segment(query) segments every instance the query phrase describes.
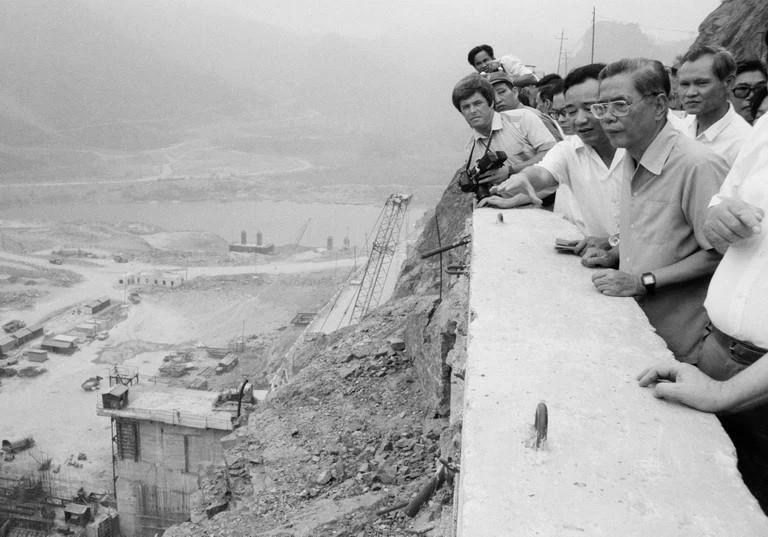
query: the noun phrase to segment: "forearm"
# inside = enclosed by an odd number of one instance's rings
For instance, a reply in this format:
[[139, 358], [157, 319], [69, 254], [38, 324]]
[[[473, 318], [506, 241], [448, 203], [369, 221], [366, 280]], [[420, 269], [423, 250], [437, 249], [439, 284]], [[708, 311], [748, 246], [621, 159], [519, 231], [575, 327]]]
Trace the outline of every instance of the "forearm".
[[525, 176], [537, 193], [545, 192], [548, 194], [557, 190], [558, 183], [554, 176], [547, 170], [539, 166], [530, 166], [519, 173]]
[[693, 254], [671, 265], [657, 269], [652, 271], [656, 279], [656, 287], [658, 288], [687, 282], [703, 276], [711, 275], [715, 270], [722, 256], [714, 251], [699, 250]]
[[768, 353], [753, 364], [722, 384], [722, 407], [724, 412], [739, 412], [768, 403]]
[[554, 143], [542, 145], [537, 151], [535, 155], [529, 159], [512, 164], [513, 173], [519, 173], [523, 170], [541, 161], [549, 150], [554, 146]]

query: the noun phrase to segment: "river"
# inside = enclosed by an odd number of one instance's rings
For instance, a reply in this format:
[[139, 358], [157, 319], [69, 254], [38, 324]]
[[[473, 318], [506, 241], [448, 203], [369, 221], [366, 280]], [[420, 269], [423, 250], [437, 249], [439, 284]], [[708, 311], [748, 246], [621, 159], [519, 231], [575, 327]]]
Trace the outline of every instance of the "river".
[[[231, 242], [239, 242], [241, 230], [247, 232], [249, 242], [255, 242], [257, 232], [261, 231], [265, 241], [277, 244], [294, 244], [304, 224], [309, 223], [299, 243], [306, 246], [324, 247], [328, 237], [333, 237], [335, 247], [341, 247], [346, 236], [353, 246], [362, 246], [366, 240], [371, 241], [371, 234], [384, 204], [384, 199], [380, 206], [347, 204], [303, 203], [288, 201], [255, 201], [245, 200], [227, 202], [213, 201], [163, 201], [144, 203], [119, 203], [91, 204], [81, 203], [39, 204], [0, 209], [0, 220], [44, 221], [63, 222], [79, 221], [115, 224], [131, 222], [142, 222], [158, 226], [167, 231], [204, 231], [213, 233]], [[406, 229], [411, 232], [413, 223], [424, 213], [424, 207], [410, 207], [406, 220]]]

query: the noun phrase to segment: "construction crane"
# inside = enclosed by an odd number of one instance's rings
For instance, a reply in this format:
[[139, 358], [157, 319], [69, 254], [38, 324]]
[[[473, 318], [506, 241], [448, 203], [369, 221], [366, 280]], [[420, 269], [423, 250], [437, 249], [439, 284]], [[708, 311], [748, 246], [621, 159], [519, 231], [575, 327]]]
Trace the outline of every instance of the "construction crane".
[[398, 245], [400, 232], [411, 196], [403, 194], [392, 194], [387, 200], [383, 209], [377, 221], [375, 236], [352, 311], [350, 323], [358, 322], [371, 308], [378, 306], [384, 287], [392, 260]]
[[305, 222], [300, 229], [297, 235], [297, 237], [294, 243], [294, 246], [298, 246], [306, 231], [312, 219], [310, 216]]

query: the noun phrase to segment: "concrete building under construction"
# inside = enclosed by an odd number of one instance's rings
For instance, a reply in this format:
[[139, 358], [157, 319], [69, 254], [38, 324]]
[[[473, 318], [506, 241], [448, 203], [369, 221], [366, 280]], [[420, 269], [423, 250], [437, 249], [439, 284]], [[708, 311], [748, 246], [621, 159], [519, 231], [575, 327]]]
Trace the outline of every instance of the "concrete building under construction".
[[133, 384], [132, 379], [128, 387], [117, 381], [111, 391], [102, 395], [97, 404], [97, 415], [111, 417], [115, 490], [122, 534], [128, 537], [152, 537], [172, 525], [188, 520], [190, 515], [190, 497], [198, 488], [198, 470], [211, 463], [221, 463], [224, 457], [220, 440], [232, 430], [237, 405], [218, 405], [218, 393], [144, 384]]

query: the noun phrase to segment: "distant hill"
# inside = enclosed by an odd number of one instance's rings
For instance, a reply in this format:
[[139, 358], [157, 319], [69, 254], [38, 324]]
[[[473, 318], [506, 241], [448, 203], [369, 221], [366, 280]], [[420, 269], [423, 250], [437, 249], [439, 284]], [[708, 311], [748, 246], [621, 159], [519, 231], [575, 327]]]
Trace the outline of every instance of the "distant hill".
[[764, 0], [725, 0], [699, 25], [699, 35], [695, 43], [719, 44], [729, 50], [739, 59], [757, 57], [766, 60], [766, 48], [763, 41], [765, 34], [768, 29], [768, 3]]
[[[265, 140], [263, 148], [282, 154], [296, 154], [310, 143], [356, 151], [362, 157], [367, 155], [402, 158], [403, 152], [430, 151], [444, 147], [461, 148], [464, 144], [451, 139], [448, 127], [458, 124], [450, 106], [450, 88], [421, 65], [388, 62], [376, 43], [337, 36], [302, 36], [231, 13], [212, 4], [191, 0], [183, 2], [76, 0], [2, 0], [0, 10], [0, 174], [29, 169], [65, 170], [69, 175], [81, 165], [92, 174], [101, 175], [99, 150], [138, 151], [171, 146], [202, 132], [221, 132], [218, 142], [232, 133], [218, 127], [230, 119], [239, 123], [234, 138], [246, 139], [248, 125]], [[340, 162], [348, 161], [348, 155], [339, 155]]]
[[[158, 56], [151, 48], [113, 32], [77, 0], [62, 2], [38, 0], [5, 0], [0, 5], [0, 104], [0, 142], [13, 145], [47, 142], [72, 141], [105, 146], [115, 145], [123, 148], [144, 147], [167, 140], [166, 126], [158, 128], [164, 120], [183, 117], [211, 110], [240, 108], [252, 100], [266, 101], [254, 92], [235, 91], [225, 83]], [[117, 131], [101, 128], [110, 123], [119, 123], [121, 134], [112, 139]]]
[[[595, 32], [595, 61], [606, 63], [627, 57], [645, 57], [659, 60], [666, 65], [672, 64], [676, 56], [685, 53], [694, 38], [672, 41], [658, 41], [645, 34], [637, 24], [608, 21], [601, 21], [596, 23]], [[590, 63], [592, 29], [590, 27], [581, 38], [581, 46], [575, 54], [569, 57], [569, 66], [573, 67]]]

